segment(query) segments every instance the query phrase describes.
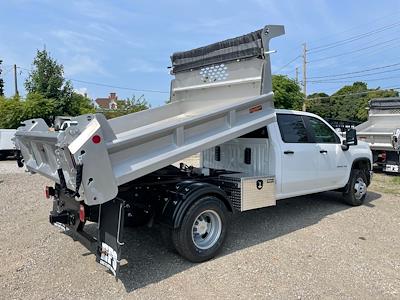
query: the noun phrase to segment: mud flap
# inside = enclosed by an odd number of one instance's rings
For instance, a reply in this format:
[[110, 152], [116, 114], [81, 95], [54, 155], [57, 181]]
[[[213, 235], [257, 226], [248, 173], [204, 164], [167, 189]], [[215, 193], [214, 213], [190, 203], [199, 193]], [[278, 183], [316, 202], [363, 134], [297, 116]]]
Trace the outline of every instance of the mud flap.
[[99, 212], [99, 218], [98, 245], [98, 249], [96, 257], [96, 261], [98, 262], [107, 268], [116, 276], [117, 276], [119, 268], [121, 253], [121, 247], [124, 243], [122, 241], [123, 233], [125, 201], [117, 199], [115, 199], [100, 205]]

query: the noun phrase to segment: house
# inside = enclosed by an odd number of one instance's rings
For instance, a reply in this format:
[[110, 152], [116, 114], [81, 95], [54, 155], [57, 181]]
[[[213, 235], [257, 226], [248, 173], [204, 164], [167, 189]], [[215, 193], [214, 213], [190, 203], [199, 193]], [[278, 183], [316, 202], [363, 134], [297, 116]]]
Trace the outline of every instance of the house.
[[108, 98], [96, 98], [95, 101], [98, 106], [103, 109], [112, 110], [117, 109], [117, 103], [118, 97], [115, 92], [111, 92]]

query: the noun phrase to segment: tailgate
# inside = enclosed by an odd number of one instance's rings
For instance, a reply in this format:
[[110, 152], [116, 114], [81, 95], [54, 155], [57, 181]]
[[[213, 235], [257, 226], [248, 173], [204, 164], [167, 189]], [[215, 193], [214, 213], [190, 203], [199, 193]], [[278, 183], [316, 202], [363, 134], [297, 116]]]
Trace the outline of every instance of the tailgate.
[[114, 135], [103, 115], [96, 114], [94, 115], [84, 115], [72, 119], [77, 124], [62, 131], [54, 131], [47, 126], [43, 119], [35, 119], [24, 121], [16, 133], [16, 145], [20, 149], [27, 170], [32, 173], [38, 173], [54, 181], [59, 184], [64, 185], [70, 190], [75, 192], [87, 205], [101, 204], [114, 198], [117, 194], [118, 189], [107, 151], [106, 143], [114, 139]]

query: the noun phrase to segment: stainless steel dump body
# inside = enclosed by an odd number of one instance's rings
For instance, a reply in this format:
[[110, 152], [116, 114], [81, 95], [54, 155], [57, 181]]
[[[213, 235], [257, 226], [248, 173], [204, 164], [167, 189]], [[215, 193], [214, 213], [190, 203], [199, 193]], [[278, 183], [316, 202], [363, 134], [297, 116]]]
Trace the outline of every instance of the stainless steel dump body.
[[100, 114], [85, 115], [70, 119], [76, 124], [63, 131], [53, 132], [42, 119], [26, 120], [16, 133], [16, 142], [24, 158], [26, 167], [31, 172], [41, 174], [59, 183], [65, 179], [65, 183], [68, 188], [79, 193], [82, 201], [89, 205], [101, 204], [114, 198], [117, 194], [119, 186], [184, 158], [252, 131], [273, 121], [275, 117], [271, 84], [271, 72], [269, 56], [269, 39], [284, 34], [283, 26], [269, 25], [258, 31], [239, 37], [189, 51], [176, 53], [172, 57], [172, 73], [175, 77], [171, 84], [171, 103], [163, 106], [109, 120]]
[[394, 150], [393, 145], [393, 135], [397, 128], [400, 128], [400, 98], [395, 97], [391, 98], [374, 99], [369, 102], [369, 112], [368, 121], [356, 126], [357, 134], [360, 140], [363, 140], [369, 143], [372, 150]]

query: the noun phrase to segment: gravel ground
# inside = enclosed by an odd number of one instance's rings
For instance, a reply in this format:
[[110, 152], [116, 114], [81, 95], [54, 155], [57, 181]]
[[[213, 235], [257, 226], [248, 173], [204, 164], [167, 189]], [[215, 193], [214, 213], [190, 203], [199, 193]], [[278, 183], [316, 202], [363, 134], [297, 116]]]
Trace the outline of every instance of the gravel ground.
[[121, 278], [118, 282], [102, 267], [95, 262], [95, 257], [80, 244], [47, 223], [51, 202], [43, 199], [43, 188], [49, 181], [38, 175], [29, 175], [16, 168], [13, 161], [0, 162], [0, 249], [3, 258], [0, 267], [0, 298], [59, 299], [71, 298], [94, 299], [109, 298], [113, 299], [130, 298], [158, 299], [163, 298], [212, 298], [332, 299], [400, 299], [400, 196], [370, 191], [366, 204], [360, 207], [351, 208], [341, 203], [339, 194], [325, 193], [279, 201], [278, 206], [235, 215], [232, 220], [229, 237], [222, 252], [217, 258], [202, 264], [192, 264], [163, 248], [159, 235], [153, 228], [126, 229], [126, 245], [123, 250], [126, 261], [121, 268]]

